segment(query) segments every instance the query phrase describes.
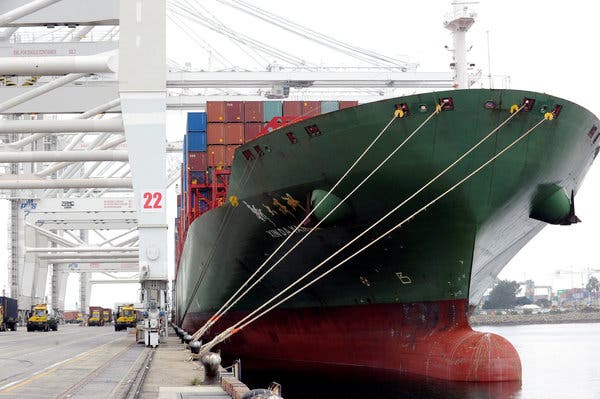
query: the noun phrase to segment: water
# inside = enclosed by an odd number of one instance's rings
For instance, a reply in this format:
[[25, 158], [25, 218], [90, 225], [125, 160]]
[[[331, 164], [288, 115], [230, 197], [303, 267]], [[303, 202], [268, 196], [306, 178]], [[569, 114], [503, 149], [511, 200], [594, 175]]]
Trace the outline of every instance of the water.
[[242, 380], [251, 388], [266, 387], [272, 380], [282, 384], [284, 399], [313, 399], [330, 398], [341, 399], [388, 398], [412, 398], [416, 399], [443, 398], [543, 399], [555, 398], [600, 399], [600, 324], [549, 324], [545, 325], [504, 326], [480, 326], [476, 330], [496, 333], [508, 339], [520, 353], [523, 370], [523, 380], [519, 383], [462, 383], [426, 380], [412, 377], [403, 377], [396, 374], [380, 375], [367, 374], [338, 368], [329, 368], [300, 373], [275, 370], [254, 371], [243, 368]]

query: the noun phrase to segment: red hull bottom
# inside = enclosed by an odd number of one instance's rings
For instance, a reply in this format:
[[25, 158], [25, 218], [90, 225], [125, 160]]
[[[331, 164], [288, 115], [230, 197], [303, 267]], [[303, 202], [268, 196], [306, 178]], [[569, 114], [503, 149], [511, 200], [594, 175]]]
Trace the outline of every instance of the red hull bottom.
[[[446, 380], [482, 382], [517, 381], [521, 380], [521, 362], [518, 354], [510, 342], [498, 335], [473, 331], [467, 321], [467, 300], [446, 301], [405, 304], [386, 304], [325, 308], [280, 309], [259, 320], [230, 338], [221, 348], [226, 353], [237, 357], [270, 360], [283, 364], [288, 361], [307, 364], [358, 366], [388, 370]], [[182, 327], [190, 332], [199, 328], [210, 315], [206, 314], [188, 315]], [[228, 315], [211, 329], [213, 333], [219, 332], [244, 316], [246, 312], [235, 312]]]

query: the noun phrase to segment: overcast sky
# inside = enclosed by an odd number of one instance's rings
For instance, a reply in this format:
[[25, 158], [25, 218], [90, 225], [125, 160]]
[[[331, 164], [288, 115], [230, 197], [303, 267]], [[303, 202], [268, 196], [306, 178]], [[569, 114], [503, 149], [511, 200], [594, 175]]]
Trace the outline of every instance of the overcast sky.
[[[467, 35], [468, 46], [473, 46], [468, 58], [487, 76], [490, 69], [488, 62], [488, 35], [492, 75], [496, 86], [510, 82], [510, 88], [546, 92], [578, 103], [600, 116], [597, 37], [599, 7], [595, 2], [576, 0], [568, 2], [548, 1], [485, 0], [471, 6], [478, 14], [475, 24]], [[451, 55], [443, 46], [451, 47], [452, 39], [441, 23], [451, 8], [449, 1], [406, 1], [372, 0], [366, 3], [333, 2], [310, 0], [295, 2], [268, 0], [252, 0], [253, 4], [348, 43], [420, 64], [419, 71], [428, 72], [447, 71]], [[577, 213], [584, 223], [572, 226], [548, 226], [525, 247], [506, 267], [500, 277], [521, 280], [532, 277], [539, 285], [552, 284], [557, 288], [569, 288], [572, 283], [577, 286], [587, 279], [587, 268], [600, 269], [597, 251], [600, 223], [600, 211], [596, 205], [600, 192], [599, 167], [596, 163], [591, 169], [576, 198]], [[318, 64], [325, 65], [356, 65], [355, 61], [242, 14], [213, 0], [202, 0], [202, 4], [216, 17], [241, 32]], [[218, 66], [213, 53], [211, 57], [170, 23], [168, 31], [168, 56], [179, 63], [191, 62], [194, 67]], [[234, 44], [206, 30], [196, 29], [198, 37], [209, 42], [237, 66], [256, 70], [269, 59], [252, 60]], [[107, 307], [116, 301], [134, 301], [137, 294], [136, 285], [126, 286], [101, 286], [94, 289], [91, 303]], [[169, 139], [181, 138], [184, 134], [185, 112], [171, 112], [167, 119]], [[71, 276], [66, 308], [73, 308], [78, 296], [76, 277]], [[6, 228], [0, 228], [0, 259], [6, 259]], [[0, 262], [0, 285], [6, 282], [6, 265]], [[557, 270], [573, 270], [577, 274], [556, 274]], [[483, 79], [475, 87], [487, 86], [487, 79]], [[396, 94], [412, 94], [409, 89]]]

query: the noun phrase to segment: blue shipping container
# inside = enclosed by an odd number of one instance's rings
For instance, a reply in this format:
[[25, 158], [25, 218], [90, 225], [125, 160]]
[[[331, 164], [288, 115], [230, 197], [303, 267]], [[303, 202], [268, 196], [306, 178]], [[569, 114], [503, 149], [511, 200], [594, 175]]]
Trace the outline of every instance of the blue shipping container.
[[206, 132], [188, 132], [187, 137], [188, 137], [187, 144], [187, 151], [207, 151], [207, 137]]
[[272, 118], [284, 115], [283, 114], [283, 106], [281, 101], [265, 101], [263, 104], [264, 121], [269, 122]]
[[204, 171], [191, 171], [189, 172], [190, 176], [190, 181], [196, 180], [196, 184], [207, 184], [208, 182], [208, 174]]
[[186, 132], [206, 132], [207, 118], [205, 112], [189, 112], [187, 115], [187, 121]]
[[321, 104], [321, 112], [322, 114], [339, 110], [339, 105], [338, 101], [322, 101]]

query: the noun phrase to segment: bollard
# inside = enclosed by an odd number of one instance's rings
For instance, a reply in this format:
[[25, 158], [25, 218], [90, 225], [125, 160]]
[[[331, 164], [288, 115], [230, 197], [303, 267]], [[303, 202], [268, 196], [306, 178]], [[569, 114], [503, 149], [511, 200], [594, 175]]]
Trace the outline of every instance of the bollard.
[[180, 337], [181, 341], [181, 343], [185, 343], [184, 338], [187, 334], [188, 335], [186, 331], [183, 330], [181, 333]]
[[189, 343], [190, 350], [192, 354], [199, 354], [202, 343], [201, 341], [193, 341]]
[[183, 336], [183, 340], [185, 344], [189, 344], [192, 341], [193, 337], [191, 335], [187, 334]]
[[219, 367], [220, 369], [221, 358], [219, 354], [210, 352], [203, 356], [202, 355], [201, 361], [203, 365], [205, 374], [203, 385], [214, 385], [219, 383], [220, 375]]

